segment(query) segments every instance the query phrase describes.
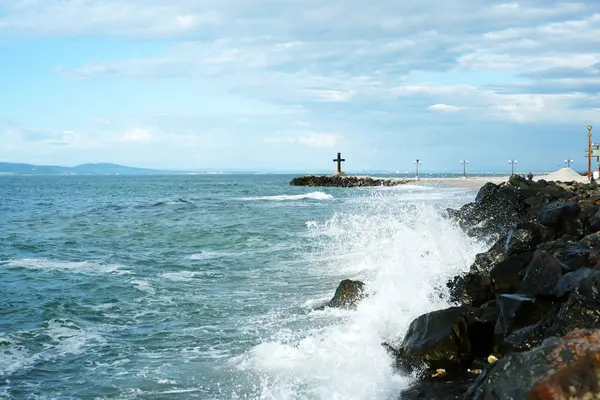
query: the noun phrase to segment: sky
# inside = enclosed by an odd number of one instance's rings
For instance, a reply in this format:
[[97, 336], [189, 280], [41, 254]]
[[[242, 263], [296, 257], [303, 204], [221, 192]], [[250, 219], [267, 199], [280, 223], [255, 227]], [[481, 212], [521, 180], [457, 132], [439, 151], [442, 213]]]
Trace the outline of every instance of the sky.
[[337, 151], [346, 159], [344, 170], [414, 170], [414, 159], [420, 159], [422, 172], [462, 172], [461, 160], [469, 160], [470, 171], [510, 171], [509, 159], [518, 159], [517, 172], [554, 170], [573, 158], [575, 169], [586, 170], [587, 125], [598, 126], [592, 130], [600, 144], [600, 0], [565, 1], [531, 0], [516, 2], [481, 0], [358, 1], [351, 0], [0, 0], [0, 161], [71, 166], [88, 162], [110, 162], [133, 166], [170, 169], [313, 171], [334, 169]]

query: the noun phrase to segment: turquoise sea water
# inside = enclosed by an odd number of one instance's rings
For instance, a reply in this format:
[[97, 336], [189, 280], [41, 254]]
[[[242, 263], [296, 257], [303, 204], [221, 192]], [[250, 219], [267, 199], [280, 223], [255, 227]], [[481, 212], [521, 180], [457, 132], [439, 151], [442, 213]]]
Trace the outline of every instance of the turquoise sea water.
[[[396, 375], [381, 342], [400, 339], [414, 316], [447, 305], [440, 288], [447, 277], [466, 269], [484, 245], [467, 238], [456, 226], [444, 219], [440, 210], [473, 200], [474, 192], [466, 189], [407, 186], [392, 188], [348, 189], [322, 189], [289, 187], [290, 175], [198, 175], [147, 177], [0, 177], [0, 399], [395, 399], [409, 378]], [[347, 278], [364, 280], [369, 294], [356, 311], [312, 309], [332, 297], [339, 280]]]

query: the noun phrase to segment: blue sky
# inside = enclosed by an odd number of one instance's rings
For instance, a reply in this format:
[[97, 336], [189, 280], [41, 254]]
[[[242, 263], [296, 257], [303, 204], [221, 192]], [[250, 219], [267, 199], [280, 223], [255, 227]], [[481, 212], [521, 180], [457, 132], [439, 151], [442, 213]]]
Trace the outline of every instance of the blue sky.
[[413, 170], [413, 159], [421, 158], [423, 171], [461, 171], [460, 160], [467, 158], [472, 171], [509, 171], [508, 159], [519, 159], [518, 170], [554, 170], [568, 157], [576, 160], [575, 166], [585, 170], [586, 125], [593, 125], [600, 143], [600, 1], [559, 1], [421, 0], [417, 2], [344, 0], [325, 2], [318, 0], [0, 0], [0, 161], [71, 165], [87, 162], [109, 162], [146, 167], [192, 169], [333, 170], [333, 158], [339, 150], [347, 160], [345, 170]]

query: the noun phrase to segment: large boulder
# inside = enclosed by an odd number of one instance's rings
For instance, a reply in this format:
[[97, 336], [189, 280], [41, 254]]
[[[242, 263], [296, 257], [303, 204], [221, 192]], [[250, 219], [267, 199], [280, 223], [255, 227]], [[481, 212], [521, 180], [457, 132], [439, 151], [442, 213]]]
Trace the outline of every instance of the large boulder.
[[583, 224], [577, 218], [581, 210], [579, 204], [572, 202], [554, 202], [544, 206], [539, 212], [537, 216], [538, 223], [551, 228], [559, 233], [572, 235], [576, 237], [583, 235]]
[[569, 286], [573, 288], [569, 296], [567, 301], [560, 307], [553, 324], [549, 329], [548, 334], [563, 335], [574, 329], [600, 329], [600, 271], [594, 271], [588, 274], [582, 273], [578, 276], [579, 282], [571, 282]]
[[544, 314], [538, 302], [534, 298], [530, 298], [514, 294], [504, 294], [498, 296], [497, 304], [499, 313], [496, 328], [496, 332], [504, 338], [515, 330], [528, 326], [538, 321]]
[[502, 358], [488, 369], [473, 385], [467, 392], [465, 399], [470, 400], [484, 400], [527, 399], [531, 400], [596, 399], [600, 397], [600, 332], [596, 330], [579, 330], [573, 332], [562, 339], [556, 337], [548, 339], [540, 346], [530, 351], [510, 354]]
[[490, 272], [492, 290], [494, 294], [516, 293], [521, 285], [522, 280], [525, 275], [526, 269], [532, 260], [534, 252], [529, 251], [514, 255], [495, 265]]
[[538, 250], [534, 255], [533, 259], [527, 269], [526, 274], [521, 283], [518, 293], [531, 297], [546, 298], [551, 298], [557, 296], [557, 285], [564, 272], [568, 272], [567, 268], [560, 261], [553, 257], [547, 252]]
[[462, 370], [468, 361], [470, 350], [470, 345], [468, 333], [468, 325], [465, 316], [468, 310], [463, 307], [452, 307], [452, 308], [436, 311], [420, 316], [411, 323], [398, 352], [399, 358], [399, 365], [403, 366], [407, 371], [420, 370], [424, 369], [429, 370], [444, 369], [450, 373]]
[[327, 307], [351, 309], [355, 309], [358, 302], [365, 297], [364, 283], [360, 281], [346, 279], [341, 281], [337, 288], [333, 297], [328, 303], [320, 307], [320, 309]]

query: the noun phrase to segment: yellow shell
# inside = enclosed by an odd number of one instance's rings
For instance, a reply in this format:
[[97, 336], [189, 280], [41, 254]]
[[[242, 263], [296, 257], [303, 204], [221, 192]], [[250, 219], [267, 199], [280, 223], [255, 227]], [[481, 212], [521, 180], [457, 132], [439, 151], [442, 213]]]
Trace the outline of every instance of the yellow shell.
[[497, 362], [498, 360], [498, 358], [493, 355], [489, 355], [487, 359], [488, 363], [492, 364], [493, 363]]
[[468, 369], [467, 371], [470, 373], [478, 375], [482, 373], [482, 370], [480, 369], [473, 369], [475, 370]]
[[446, 370], [444, 369], [437, 369], [435, 374], [432, 375], [432, 377], [438, 377], [446, 374]]

